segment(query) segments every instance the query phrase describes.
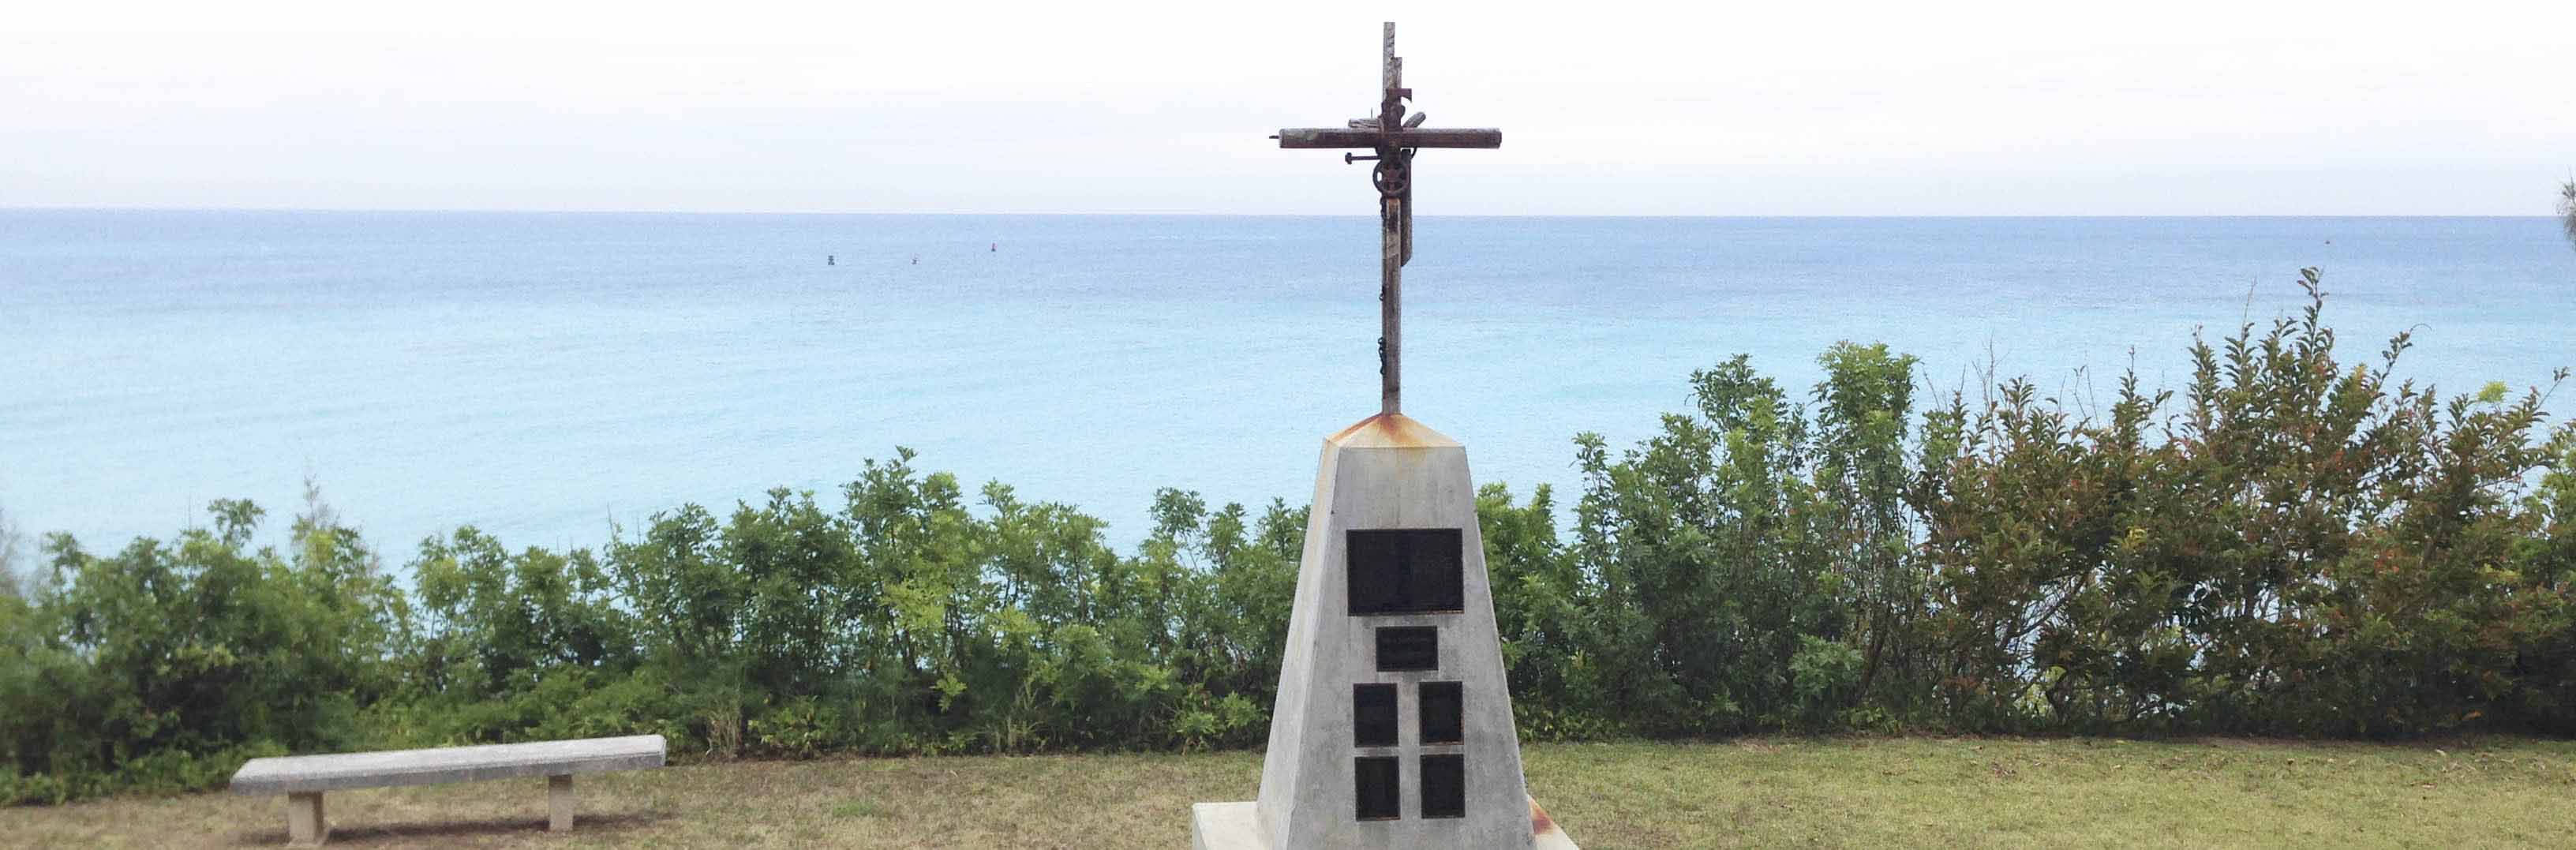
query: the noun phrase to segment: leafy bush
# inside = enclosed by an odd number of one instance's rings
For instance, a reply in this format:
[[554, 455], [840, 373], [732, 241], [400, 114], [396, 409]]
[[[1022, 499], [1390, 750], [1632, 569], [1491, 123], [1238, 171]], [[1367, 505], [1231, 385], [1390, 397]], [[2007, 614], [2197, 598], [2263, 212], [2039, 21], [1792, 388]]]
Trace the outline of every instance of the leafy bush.
[[395, 685], [383, 660], [393, 651], [409, 609], [358, 537], [315, 513], [295, 522], [290, 554], [246, 548], [262, 512], [245, 501], [217, 501], [210, 506], [214, 528], [186, 530], [173, 545], [141, 538], [114, 556], [91, 555], [67, 534], [47, 538], [52, 580], [26, 600], [0, 599], [0, 638], [11, 650], [0, 661], [0, 746], [7, 747], [14, 800], [62, 799], [122, 788], [165, 789], [204, 787], [225, 777], [252, 753], [338, 748], [352, 743], [358, 707], [384, 698]]

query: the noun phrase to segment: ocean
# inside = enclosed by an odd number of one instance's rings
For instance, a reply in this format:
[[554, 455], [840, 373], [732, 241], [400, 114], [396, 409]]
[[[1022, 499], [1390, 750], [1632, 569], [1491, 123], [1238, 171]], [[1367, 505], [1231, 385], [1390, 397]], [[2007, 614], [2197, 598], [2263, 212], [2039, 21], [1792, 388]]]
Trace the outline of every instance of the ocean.
[[[724, 511], [773, 487], [813, 490], [829, 506], [865, 460], [917, 449], [916, 467], [1013, 485], [1021, 499], [1069, 502], [1110, 521], [1110, 541], [1126, 550], [1142, 537], [1153, 490], [1169, 486], [1252, 505], [1309, 495], [1321, 437], [1377, 411], [1375, 218], [1032, 215], [764, 215], [0, 210], [0, 509], [23, 532], [70, 531], [93, 551], [202, 524], [209, 499], [252, 498], [271, 511], [263, 540], [281, 540], [307, 477], [398, 566], [421, 538], [471, 523], [513, 546], [594, 547], [684, 502]], [[1883, 343], [1921, 358], [1919, 402], [1977, 387], [1981, 372], [2029, 376], [2049, 397], [2099, 410], [2132, 365], [2149, 387], [2182, 388], [2193, 329], [2217, 336], [2303, 307], [2298, 269], [2321, 267], [2345, 362], [2374, 359], [2393, 332], [2415, 334], [2399, 372], [2458, 394], [2497, 380], [2521, 390], [2576, 362], [2576, 256], [2552, 218], [1431, 218], [1421, 219], [1405, 289], [1405, 412], [1467, 444], [1478, 481], [1555, 485], [1561, 506], [1576, 498], [1572, 437], [1588, 429], [1626, 446], [1688, 404], [1688, 375], [1740, 352], [1802, 399], [1820, 374], [1814, 358], [1836, 340]]]

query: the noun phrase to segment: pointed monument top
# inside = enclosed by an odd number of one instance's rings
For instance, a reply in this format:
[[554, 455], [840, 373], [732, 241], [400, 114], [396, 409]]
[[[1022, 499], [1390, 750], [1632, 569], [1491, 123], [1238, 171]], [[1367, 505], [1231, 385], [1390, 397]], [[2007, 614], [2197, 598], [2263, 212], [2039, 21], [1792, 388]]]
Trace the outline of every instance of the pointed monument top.
[[1354, 448], [1409, 448], [1458, 447], [1459, 443], [1419, 422], [1399, 413], [1380, 413], [1362, 420], [1328, 437], [1326, 442], [1336, 446]]

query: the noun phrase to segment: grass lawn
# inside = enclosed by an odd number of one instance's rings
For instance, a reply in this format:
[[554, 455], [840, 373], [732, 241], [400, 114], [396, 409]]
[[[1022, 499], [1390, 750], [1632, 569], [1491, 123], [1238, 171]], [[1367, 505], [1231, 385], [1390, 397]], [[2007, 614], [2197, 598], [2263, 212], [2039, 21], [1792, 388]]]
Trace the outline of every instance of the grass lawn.
[[[2402, 745], [2226, 740], [2133, 743], [2103, 739], [1781, 739], [1679, 744], [1531, 745], [1525, 751], [1531, 792], [1587, 850], [1652, 847], [1895, 846], [2477, 847], [2570, 845], [2576, 834], [2576, 742], [2509, 739]], [[331, 793], [332, 847], [811, 846], [957, 848], [1127, 847], [1186, 848], [1189, 803], [1251, 799], [1259, 783], [1257, 753], [1202, 755], [1091, 755], [709, 763], [580, 778], [580, 826], [564, 837], [544, 833], [544, 781], [533, 779]], [[0, 844], [15, 846], [258, 846], [284, 843], [283, 800], [205, 793], [169, 798], [129, 798], [61, 806], [0, 809]]]

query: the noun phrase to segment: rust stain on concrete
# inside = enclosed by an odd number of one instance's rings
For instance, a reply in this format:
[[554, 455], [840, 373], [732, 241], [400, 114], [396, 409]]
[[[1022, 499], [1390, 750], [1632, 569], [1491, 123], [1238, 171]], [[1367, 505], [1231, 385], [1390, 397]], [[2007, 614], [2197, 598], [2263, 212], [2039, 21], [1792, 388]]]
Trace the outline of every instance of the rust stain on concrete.
[[1380, 413], [1362, 420], [1328, 437], [1326, 442], [1342, 446], [1372, 448], [1412, 448], [1453, 447], [1458, 445], [1454, 440], [1404, 415]]

